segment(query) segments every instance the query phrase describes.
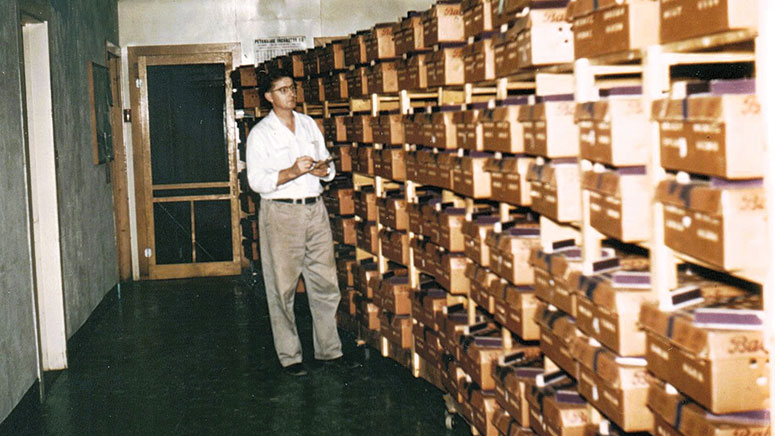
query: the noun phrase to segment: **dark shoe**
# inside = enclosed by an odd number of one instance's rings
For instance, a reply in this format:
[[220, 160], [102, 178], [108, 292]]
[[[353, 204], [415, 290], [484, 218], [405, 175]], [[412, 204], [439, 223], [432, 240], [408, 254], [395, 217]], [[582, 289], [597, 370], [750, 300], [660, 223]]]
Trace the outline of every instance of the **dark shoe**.
[[302, 363], [296, 363], [283, 368], [283, 370], [286, 374], [297, 377], [307, 375], [308, 373], [305, 367]]
[[334, 359], [326, 360], [316, 360], [321, 366], [341, 368], [342, 369], [355, 369], [361, 367], [360, 363], [346, 358], [343, 356]]

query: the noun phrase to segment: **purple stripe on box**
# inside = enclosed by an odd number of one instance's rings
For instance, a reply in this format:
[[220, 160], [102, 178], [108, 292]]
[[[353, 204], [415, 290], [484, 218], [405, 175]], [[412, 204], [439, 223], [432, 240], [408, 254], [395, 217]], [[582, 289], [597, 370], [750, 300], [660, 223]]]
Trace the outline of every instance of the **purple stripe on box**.
[[474, 158], [489, 158], [494, 157], [492, 153], [477, 151], [472, 151], [469, 153], [469, 157]]
[[644, 175], [648, 172], [645, 166], [635, 166], [633, 167], [620, 167], [615, 171], [620, 175]]
[[507, 230], [509, 236], [531, 236], [536, 237], [540, 236], [540, 229], [533, 227], [521, 227], [515, 226]]
[[763, 179], [759, 179], [741, 180], [736, 181], [723, 179], [722, 178], [712, 177], [711, 180], [710, 186], [715, 188], [730, 189], [734, 189], [757, 188], [763, 186]]
[[671, 300], [673, 305], [679, 305], [694, 300], [701, 299], [702, 295], [700, 288], [691, 288], [689, 289], [685, 289], [675, 293], [671, 293]]
[[542, 374], [544, 370], [541, 368], [519, 368], [514, 371], [516, 377], [523, 378], [533, 378], [538, 375]]
[[513, 287], [519, 292], [525, 293], [529, 293], [534, 292], [534, 287], [531, 285], [518, 285]]
[[770, 412], [767, 410], [760, 410], [758, 411], [751, 411], [728, 414], [718, 415], [706, 412], [705, 417], [708, 421], [751, 426], [759, 426], [764, 427], [770, 425]]
[[533, 0], [529, 6], [532, 9], [539, 9], [558, 8], [562, 8], [566, 7], [570, 0]]
[[646, 272], [620, 272], [622, 271], [613, 273], [611, 277], [611, 281], [616, 285], [626, 286], [627, 285], [634, 285], [651, 286], [651, 277], [650, 273]]
[[535, 96], [536, 103], [549, 102], [574, 101], [574, 94], [553, 94], [555, 95]]
[[687, 95], [692, 95], [704, 93], [710, 93], [710, 83], [706, 81], [699, 81], [687, 83], [686, 87], [686, 91]]
[[499, 106], [522, 105], [524, 105], [528, 103], [528, 98], [526, 97], [511, 97], [498, 101], [497, 105]]
[[555, 393], [555, 398], [558, 403], [569, 404], [577, 404], [582, 405], [587, 403], [585, 399], [581, 395], [576, 392], [572, 391], [559, 391]]
[[486, 216], [480, 216], [476, 217], [475, 222], [478, 224], [492, 224], [496, 223], [500, 221], [500, 218], [496, 216], [488, 215], [484, 215]]
[[642, 86], [623, 86], [621, 87], [617, 87], [606, 89], [601, 89], [599, 93], [600, 97], [616, 96], [629, 95], [642, 95]]
[[478, 102], [476, 103], [471, 103], [467, 105], [467, 109], [473, 109], [480, 110], [487, 109], [489, 105], [487, 102]]
[[737, 80], [715, 80], [710, 82], [710, 91], [712, 95], [735, 94], [753, 94], [756, 92], [755, 81], [754, 79], [741, 79]]
[[614, 257], [614, 258], [603, 260], [593, 262], [593, 272], [597, 273], [606, 270], [620, 267], [620, 261], [618, 257]]
[[444, 106], [440, 106], [432, 107], [432, 112], [450, 112], [459, 111], [463, 108], [462, 107], [461, 105], [448, 105]]
[[731, 327], [740, 326], [763, 326], [763, 312], [741, 311], [737, 311], [733, 309], [704, 309], [700, 308], [695, 311], [693, 320], [695, 324], [703, 324], [726, 325]]
[[554, 250], [558, 250], [566, 248], [575, 246], [575, 240], [573, 239], [568, 239], [566, 240], [556, 241], [552, 243], [552, 249]]
[[465, 215], [466, 211], [466, 209], [464, 208], [452, 207], [448, 207], [444, 209], [443, 209], [442, 213], [444, 214], [451, 215]]
[[557, 165], [564, 164], [562, 165], [571, 164], [576, 164], [578, 163], [578, 159], [573, 157], [569, 157], [567, 158], [556, 158], [551, 160], [550, 163], [552, 165]]
[[496, 337], [477, 336], [474, 340], [474, 345], [482, 347], [495, 348], [502, 347], [502, 338]]

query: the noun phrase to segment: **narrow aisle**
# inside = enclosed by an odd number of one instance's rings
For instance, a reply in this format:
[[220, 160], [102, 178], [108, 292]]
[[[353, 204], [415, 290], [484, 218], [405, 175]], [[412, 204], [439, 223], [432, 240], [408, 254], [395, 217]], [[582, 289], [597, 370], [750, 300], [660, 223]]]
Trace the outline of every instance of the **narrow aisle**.
[[[121, 299], [113, 301], [97, 318], [90, 321], [71, 356], [70, 369], [57, 378], [41, 411], [32, 411], [26, 427], [9, 429], [11, 435], [254, 435], [258, 434], [285, 435], [469, 435], [467, 427], [448, 431], [443, 426], [444, 408], [441, 393], [428, 383], [412, 377], [408, 370], [381, 356], [374, 349], [356, 348], [352, 337], [344, 334], [345, 351], [364, 363], [363, 368], [349, 371], [322, 367], [299, 379], [282, 373], [275, 357], [263, 291], [247, 288], [238, 277], [139, 283], [122, 288]], [[312, 360], [311, 320], [303, 294], [297, 305], [298, 324], [304, 342], [305, 360]]]

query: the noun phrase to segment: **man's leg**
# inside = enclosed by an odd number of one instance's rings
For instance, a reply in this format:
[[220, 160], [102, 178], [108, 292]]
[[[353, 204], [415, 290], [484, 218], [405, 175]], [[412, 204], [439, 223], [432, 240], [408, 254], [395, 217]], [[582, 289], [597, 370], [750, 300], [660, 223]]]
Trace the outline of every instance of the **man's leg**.
[[304, 222], [300, 206], [262, 200], [259, 219], [261, 258], [266, 293], [275, 348], [281, 365], [285, 367], [302, 361], [302, 351], [294, 315], [294, 300], [297, 282], [303, 267], [305, 245]]
[[336, 312], [341, 298], [336, 271], [331, 230], [326, 209], [322, 201], [316, 203], [306, 208], [307, 228], [306, 254], [304, 258], [304, 275], [309, 304], [313, 320], [313, 335], [315, 358], [322, 360], [334, 359], [342, 356], [342, 348], [336, 325]]

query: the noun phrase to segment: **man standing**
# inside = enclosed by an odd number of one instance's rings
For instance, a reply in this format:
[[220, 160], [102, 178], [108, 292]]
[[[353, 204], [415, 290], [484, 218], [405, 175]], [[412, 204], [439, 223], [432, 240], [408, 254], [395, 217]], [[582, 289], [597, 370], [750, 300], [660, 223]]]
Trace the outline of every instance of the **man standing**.
[[247, 169], [250, 188], [261, 195], [259, 223], [261, 260], [275, 348], [281, 365], [288, 374], [301, 376], [307, 373], [302, 362], [302, 350], [295, 321], [294, 304], [296, 285], [300, 275], [304, 277], [313, 323], [314, 357], [321, 363], [352, 367], [351, 363], [344, 360], [335, 318], [340, 299], [333, 249], [333, 241], [326, 208], [320, 196], [323, 190], [320, 182], [333, 180], [335, 170], [322, 135], [315, 122], [310, 117], [296, 112], [296, 89], [293, 79], [282, 74], [270, 73], [262, 85], [263, 95], [274, 109], [252, 129], [247, 139]]

